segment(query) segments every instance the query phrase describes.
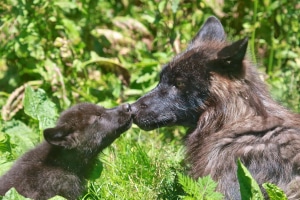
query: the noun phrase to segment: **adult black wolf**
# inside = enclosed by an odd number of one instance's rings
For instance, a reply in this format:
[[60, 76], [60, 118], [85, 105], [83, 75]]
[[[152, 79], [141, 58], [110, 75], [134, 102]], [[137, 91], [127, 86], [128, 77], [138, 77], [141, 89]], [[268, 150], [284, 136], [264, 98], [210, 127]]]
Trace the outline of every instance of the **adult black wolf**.
[[227, 199], [241, 199], [236, 173], [237, 169], [236, 164], [238, 157], [250, 171], [259, 184], [266, 182], [274, 183], [284, 190], [290, 199], [300, 199], [300, 116], [289, 111], [272, 100], [264, 84], [260, 79], [255, 66], [245, 58], [248, 40], [244, 38], [233, 43], [226, 42], [226, 36], [223, 28], [219, 20], [210, 16], [191, 42], [185, 51], [178, 55], [169, 63], [164, 66], [160, 75], [160, 82], [155, 88], [132, 104], [132, 110], [134, 114], [134, 122], [143, 129], [149, 130], [163, 126], [182, 125], [190, 128], [186, 137], [187, 159], [191, 164], [190, 174], [195, 178], [208, 175], [218, 182], [218, 190], [222, 192]]
[[62, 113], [57, 123], [57, 127], [45, 129], [44, 133], [45, 141], [35, 148], [23, 155], [13, 166], [9, 171], [0, 178], [0, 195], [4, 195], [9, 189], [13, 187], [21, 194], [27, 197], [40, 200], [48, 199], [56, 195], [59, 195], [71, 200], [77, 199], [83, 191], [85, 187], [85, 178], [89, 173], [97, 157], [98, 153], [109, 145], [131, 126], [132, 119], [129, 104], [122, 105], [113, 109], [108, 109], [89, 103], [85, 103], [76, 105]]

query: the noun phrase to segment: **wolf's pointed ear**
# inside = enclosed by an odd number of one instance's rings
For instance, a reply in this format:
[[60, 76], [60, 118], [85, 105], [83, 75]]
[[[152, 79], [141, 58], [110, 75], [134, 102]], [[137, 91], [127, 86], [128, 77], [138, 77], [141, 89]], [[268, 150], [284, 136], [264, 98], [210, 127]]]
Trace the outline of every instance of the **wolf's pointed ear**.
[[63, 126], [57, 126], [53, 128], [48, 128], [44, 130], [44, 137], [47, 142], [55, 146], [59, 146], [63, 147], [68, 148], [72, 146], [70, 139], [70, 137], [69, 137], [72, 133], [72, 131], [68, 130]]
[[248, 42], [248, 37], [244, 37], [246, 38], [237, 41], [228, 46], [225, 47], [218, 52], [218, 58], [224, 59], [229, 61], [232, 62], [241, 62], [245, 56], [247, 48]]
[[243, 66], [242, 62], [245, 56], [247, 49], [248, 41], [248, 37], [244, 37], [246, 38], [237, 41], [227, 46], [222, 49], [217, 53], [217, 57], [218, 63], [222, 63], [222, 64], [218, 66], [218, 69], [222, 71], [232, 72], [236, 74], [240, 74], [243, 73]]
[[204, 24], [200, 29], [197, 34], [192, 40], [188, 46], [188, 50], [194, 47], [199, 45], [201, 42], [206, 41], [223, 41], [226, 39], [226, 35], [222, 25], [221, 23], [216, 17], [212, 16], [208, 18]]

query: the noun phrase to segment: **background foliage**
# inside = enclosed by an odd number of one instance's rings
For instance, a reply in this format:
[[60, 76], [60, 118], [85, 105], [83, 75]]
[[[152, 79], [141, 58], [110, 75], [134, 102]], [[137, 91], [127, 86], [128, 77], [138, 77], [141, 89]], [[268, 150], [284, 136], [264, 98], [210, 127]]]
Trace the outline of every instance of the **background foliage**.
[[[1, 110], [0, 129], [0, 173], [4, 172], [16, 158], [43, 139], [41, 135], [42, 129], [51, 125], [61, 111], [78, 102], [90, 102], [100, 104], [106, 107], [112, 107], [124, 102], [132, 102], [155, 86], [158, 80], [158, 75], [162, 65], [167, 62], [184, 48], [209, 15], [216, 15], [222, 22], [230, 40], [239, 39], [246, 36], [250, 37], [249, 56], [258, 66], [274, 97], [285, 105], [296, 111], [300, 111], [300, 26], [299, 22], [300, 4], [297, 0], [254, 0], [250, 1], [236, 0], [231, 1], [213, 0], [184, 1], [180, 0], [110, 0], [1, 0], [0, 5], [0, 106]], [[164, 128], [150, 132], [143, 132], [135, 126], [99, 156], [101, 161], [89, 183], [89, 190], [83, 199], [95, 199], [99, 198], [110, 199], [176, 199], [184, 194], [178, 179], [177, 173], [186, 171], [182, 162], [184, 155], [181, 140], [185, 130], [181, 127], [173, 128]]]

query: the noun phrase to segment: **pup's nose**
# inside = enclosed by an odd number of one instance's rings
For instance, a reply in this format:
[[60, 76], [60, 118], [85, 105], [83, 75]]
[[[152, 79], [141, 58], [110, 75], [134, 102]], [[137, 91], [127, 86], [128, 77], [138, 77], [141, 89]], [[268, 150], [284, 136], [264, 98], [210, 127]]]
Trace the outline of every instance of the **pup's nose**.
[[123, 104], [122, 107], [123, 111], [128, 112], [132, 111], [131, 110], [131, 108], [130, 104], [126, 103], [127, 104]]

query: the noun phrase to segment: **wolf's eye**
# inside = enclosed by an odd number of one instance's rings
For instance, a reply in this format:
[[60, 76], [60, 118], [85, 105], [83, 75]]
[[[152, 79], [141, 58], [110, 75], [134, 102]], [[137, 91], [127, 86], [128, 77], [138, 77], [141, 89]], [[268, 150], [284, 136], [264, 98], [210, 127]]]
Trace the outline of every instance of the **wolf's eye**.
[[177, 79], [175, 82], [175, 86], [178, 88], [182, 88], [186, 85], [185, 84], [182, 79]]

